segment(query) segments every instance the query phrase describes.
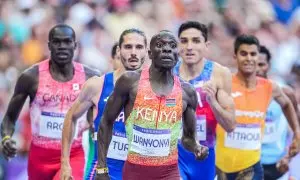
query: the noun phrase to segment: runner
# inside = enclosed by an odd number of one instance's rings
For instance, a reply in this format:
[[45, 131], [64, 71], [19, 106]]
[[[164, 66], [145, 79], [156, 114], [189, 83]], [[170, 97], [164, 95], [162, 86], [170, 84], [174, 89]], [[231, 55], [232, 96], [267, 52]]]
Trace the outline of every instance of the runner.
[[152, 61], [151, 67], [142, 68], [142, 71], [125, 73], [117, 82], [114, 90], [107, 102], [107, 105], [102, 118], [98, 134], [99, 139], [98, 146], [105, 151], [99, 151], [97, 171], [96, 179], [108, 179], [107, 170], [106, 156], [112, 136], [113, 122], [124, 106], [126, 122], [126, 131], [129, 144], [128, 156], [123, 169], [123, 180], [133, 180], [137, 179], [150, 180], [156, 179], [173, 180], [179, 179], [178, 164], [177, 140], [180, 132], [181, 118], [183, 122], [183, 133], [182, 140], [183, 146], [190, 151], [195, 153], [197, 159], [202, 159], [206, 157], [208, 152], [207, 148], [199, 145], [195, 138], [195, 111], [197, 104], [197, 97], [195, 92], [188, 84], [179, 81], [179, 78], [173, 75], [172, 71], [178, 60], [178, 55], [176, 38], [168, 31], [162, 31], [151, 38], [149, 56]]
[[[288, 155], [286, 150], [288, 145], [288, 122], [284, 115], [280, 106], [276, 101], [272, 100], [267, 112], [265, 123], [265, 128], [262, 146], [261, 163], [263, 164], [264, 172], [264, 180], [272, 180], [280, 178], [288, 169], [288, 163], [292, 157]], [[265, 46], [260, 46], [260, 55], [258, 61], [257, 71], [257, 75], [264, 78], [268, 78], [267, 74], [270, 68], [271, 55], [269, 51]], [[295, 111], [298, 108], [294, 92], [290, 87], [285, 86], [281, 88], [285, 94], [289, 97], [294, 106]]]
[[[192, 84], [196, 89], [199, 99], [198, 98], [199, 104], [196, 109], [197, 131], [197, 138], [200, 142], [200, 143], [209, 147], [209, 154], [208, 158], [202, 161], [197, 161], [194, 156], [194, 154], [184, 149], [180, 142], [178, 145], [179, 157], [179, 168], [182, 179], [187, 180], [213, 180], [215, 176], [215, 150], [214, 150], [216, 134], [215, 135], [217, 122], [228, 132], [233, 131], [235, 125], [234, 104], [231, 94], [231, 74], [228, 69], [203, 57], [208, 48], [207, 29], [205, 25], [195, 21], [189, 21], [180, 25], [178, 36], [180, 41], [179, 45], [180, 55], [183, 59], [182, 63], [178, 63], [175, 69], [175, 74]], [[205, 100], [207, 95], [210, 96], [210, 101]]]
[[[29, 95], [30, 101], [30, 111], [32, 134], [32, 140], [30, 148], [28, 163], [28, 175], [30, 180], [37, 180], [44, 179], [46, 180], [59, 179], [61, 148], [61, 141], [62, 127], [65, 114], [78, 95], [83, 84], [88, 78], [98, 74], [96, 72], [78, 63], [72, 61], [75, 48], [77, 43], [74, 30], [69, 26], [64, 24], [60, 24], [53, 27], [49, 33], [49, 41], [48, 45], [51, 53], [50, 59], [42, 61], [41, 63], [34, 65], [22, 73], [17, 82], [13, 96], [9, 103], [8, 109], [1, 125], [1, 130], [3, 150], [4, 156], [8, 159], [16, 156], [16, 141], [11, 138], [14, 132], [15, 125], [16, 121], [26, 99]], [[70, 165], [75, 169], [73, 175], [75, 179], [82, 179], [84, 168], [84, 154], [82, 146], [82, 132], [88, 127], [86, 121], [86, 116], [82, 116], [76, 125], [76, 129], [75, 138], [72, 145]]]
[[240, 35], [235, 39], [234, 50], [235, 54], [234, 57], [237, 61], [238, 71], [233, 77], [232, 84], [232, 95], [234, 99], [236, 111], [236, 118], [237, 124], [235, 130], [231, 133], [226, 133], [221, 126], [217, 125], [216, 161], [218, 175], [218, 179], [225, 179], [229, 180], [236, 179], [248, 179], [259, 180], [263, 179], [263, 170], [260, 162], [260, 158], [262, 133], [265, 125], [264, 121], [267, 109], [272, 98], [280, 104], [286, 117], [291, 121], [293, 131], [296, 132], [295, 136], [296, 140], [294, 141], [296, 146], [290, 149], [290, 153], [299, 148], [300, 133], [296, 114], [292, 104], [288, 97], [282, 92], [278, 85], [268, 80], [256, 76], [256, 69], [259, 53], [259, 42], [257, 38], [251, 35]]
[[[88, 80], [84, 86], [79, 97], [75, 102], [67, 114], [63, 130], [62, 155], [63, 163], [61, 164], [62, 168], [62, 180], [68, 180], [71, 176], [71, 171], [69, 157], [70, 145], [72, 138], [71, 134], [75, 131], [72, 128], [72, 122], [76, 122], [77, 117], [79, 117], [85, 112], [92, 107], [96, 115], [94, 122], [94, 127], [98, 127], [108, 98], [113, 90], [115, 81], [127, 70], [133, 70], [141, 68], [147, 54], [147, 41], [144, 32], [137, 29], [128, 29], [123, 32], [120, 37], [119, 44], [120, 48], [115, 50], [115, 52], [119, 52], [121, 60], [124, 66], [119, 67], [116, 71], [107, 74], [101, 77], [94, 77]], [[122, 180], [122, 169], [127, 156], [128, 145], [126, 137], [124, 121], [124, 112], [122, 111], [119, 115], [114, 125], [113, 135], [113, 139], [109, 147], [108, 159], [107, 160], [109, 171], [110, 180]], [[92, 129], [89, 141], [90, 142], [88, 160], [86, 166], [84, 179], [93, 179], [95, 174], [95, 170], [97, 163], [97, 144], [95, 143], [96, 139], [92, 140], [91, 137], [95, 134]]]
[[123, 65], [120, 58], [120, 54], [117, 51], [118, 46], [118, 42], [117, 42], [113, 45], [111, 53], [111, 61], [113, 68], [114, 71], [123, 67]]

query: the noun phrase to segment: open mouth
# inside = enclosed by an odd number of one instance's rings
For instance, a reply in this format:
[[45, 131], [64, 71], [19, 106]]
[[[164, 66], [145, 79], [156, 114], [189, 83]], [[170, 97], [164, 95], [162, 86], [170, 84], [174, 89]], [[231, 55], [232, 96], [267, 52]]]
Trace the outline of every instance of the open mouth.
[[194, 57], [196, 55], [193, 53], [186, 53], [186, 55], [185, 53], [186, 57]]

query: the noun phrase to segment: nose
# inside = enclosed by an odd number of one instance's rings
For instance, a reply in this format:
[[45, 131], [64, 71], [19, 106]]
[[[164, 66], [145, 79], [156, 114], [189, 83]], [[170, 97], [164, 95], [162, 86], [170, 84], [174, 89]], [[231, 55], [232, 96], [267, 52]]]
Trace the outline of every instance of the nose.
[[192, 48], [192, 42], [190, 41], [188, 41], [187, 46], [187, 50], [191, 50]]
[[131, 50], [131, 56], [136, 56], [136, 48], [134, 46]]
[[172, 51], [169, 45], [165, 45], [167, 46], [163, 46], [162, 51], [164, 53], [171, 53]]

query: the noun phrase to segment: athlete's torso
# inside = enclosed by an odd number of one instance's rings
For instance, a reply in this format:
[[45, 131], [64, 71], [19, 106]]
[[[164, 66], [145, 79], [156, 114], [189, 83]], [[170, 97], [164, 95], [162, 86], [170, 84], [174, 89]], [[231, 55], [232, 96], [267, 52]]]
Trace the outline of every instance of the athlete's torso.
[[182, 88], [178, 77], [174, 76], [174, 85], [172, 91], [169, 95], [162, 97], [155, 94], [152, 89], [149, 78], [149, 68], [143, 68], [139, 81], [134, 105], [131, 112], [126, 121], [126, 131], [129, 144], [129, 149], [127, 159], [130, 163], [145, 166], [151, 166], [170, 165], [177, 164], [178, 157], [177, 152], [177, 140], [179, 135], [180, 129], [183, 105], [182, 104]]
[[[59, 82], [53, 79], [50, 73], [49, 66], [49, 59], [41, 62], [38, 66], [38, 85], [35, 97], [30, 105], [30, 113], [32, 133], [32, 144], [44, 148], [59, 150], [61, 149], [61, 140], [64, 118], [67, 112], [80, 93], [80, 90], [86, 79], [84, 68], [81, 64], [74, 62], [74, 75], [71, 81], [65, 82]], [[86, 113], [77, 120], [75, 136], [73, 142], [72, 147], [78, 147], [82, 146], [82, 133], [88, 126], [86, 118]]]
[[235, 105], [236, 127], [234, 131], [230, 133], [226, 133], [224, 129], [219, 125], [217, 125], [216, 161], [216, 166], [226, 173], [235, 172], [245, 169], [256, 163], [260, 160], [260, 153], [262, 137], [266, 112], [272, 96], [272, 83], [265, 79], [257, 77], [257, 84], [255, 89], [248, 89], [242, 85], [235, 74], [232, 79], [232, 96], [233, 96]]
[[[126, 136], [124, 120], [125, 119], [123, 110], [119, 115], [114, 124], [113, 129], [113, 134], [111, 142], [108, 151], [107, 157], [108, 159], [108, 166], [110, 166], [109, 164], [112, 163], [116, 166], [119, 161], [125, 161], [127, 157], [128, 145]], [[113, 72], [105, 74], [104, 79], [103, 86], [100, 97], [98, 103], [98, 108], [97, 115], [94, 121], [94, 128], [98, 129], [108, 99], [112, 92], [114, 88], [114, 73]], [[89, 144], [90, 144], [88, 160], [86, 167], [86, 178], [84, 179], [89, 179], [93, 177], [97, 163], [97, 159], [98, 155], [97, 153], [98, 149], [98, 145], [95, 141], [91, 139], [91, 136], [89, 136]]]
[[[210, 106], [206, 100], [206, 96], [201, 89], [202, 86], [204, 82], [208, 81], [211, 79], [214, 67], [214, 63], [213, 62], [209, 60], [205, 60], [204, 68], [203, 69], [200, 75], [194, 79], [190, 80], [189, 83], [193, 85], [196, 91], [198, 99], [198, 105], [196, 110], [197, 130], [197, 139], [200, 140], [200, 144], [207, 146], [213, 149], [215, 145], [216, 129], [217, 122], [214, 115], [212, 110], [211, 110]], [[180, 76], [180, 70], [179, 72], [180, 64], [182, 63], [178, 63], [174, 70], [174, 73], [179, 76]]]

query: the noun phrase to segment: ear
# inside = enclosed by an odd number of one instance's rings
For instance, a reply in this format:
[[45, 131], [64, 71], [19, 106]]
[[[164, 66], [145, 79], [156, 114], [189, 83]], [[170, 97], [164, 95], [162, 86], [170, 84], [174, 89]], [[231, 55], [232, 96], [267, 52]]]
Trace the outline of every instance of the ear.
[[118, 44], [116, 51], [117, 52], [115, 53], [120, 55], [120, 48]]
[[152, 59], [152, 54], [151, 50], [148, 50], [148, 55], [149, 59], [153, 60]]
[[74, 51], [77, 47], [78, 43], [76, 40], [74, 43]]
[[51, 45], [49, 41], [48, 44], [47, 42], [49, 51], [51, 51]]
[[211, 41], [206, 41], [205, 44], [206, 44], [206, 48], [209, 48], [211, 45]]

